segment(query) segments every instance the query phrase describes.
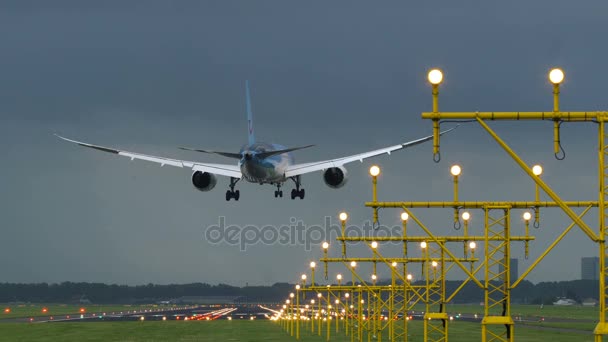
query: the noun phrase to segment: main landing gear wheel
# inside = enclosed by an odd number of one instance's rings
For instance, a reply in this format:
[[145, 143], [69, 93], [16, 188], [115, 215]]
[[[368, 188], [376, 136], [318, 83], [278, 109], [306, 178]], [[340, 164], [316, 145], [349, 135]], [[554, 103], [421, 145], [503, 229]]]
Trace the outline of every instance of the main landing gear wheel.
[[283, 197], [283, 192], [280, 190], [276, 190], [274, 193], [275, 198], [279, 197]]
[[291, 198], [292, 200], [299, 196], [300, 199], [304, 199], [305, 193], [304, 189], [300, 189], [301, 183], [299, 174], [298, 176], [292, 177], [291, 178], [294, 182], [296, 186], [296, 189], [292, 189], [291, 196]]
[[238, 201], [240, 197], [240, 191], [238, 190], [235, 191], [234, 188], [239, 179], [231, 177], [230, 182], [230, 190], [227, 190], [226, 195], [226, 201], [230, 201], [230, 199], [235, 199], [233, 200]]
[[230, 201], [230, 199], [235, 199], [233, 200], [238, 201], [240, 197], [240, 191], [238, 190], [234, 191], [230, 190], [227, 190], [226, 195], [226, 201]]
[[296, 198], [297, 197], [301, 198], [299, 199], [304, 199], [305, 193], [304, 189], [303, 189], [296, 190], [298, 189], [292, 189], [291, 194], [291, 198], [292, 200]]

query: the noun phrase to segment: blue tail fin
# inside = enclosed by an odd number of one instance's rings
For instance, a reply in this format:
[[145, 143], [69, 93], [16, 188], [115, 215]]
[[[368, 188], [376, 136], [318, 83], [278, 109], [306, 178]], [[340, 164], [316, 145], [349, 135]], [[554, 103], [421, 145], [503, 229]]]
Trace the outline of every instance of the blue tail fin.
[[253, 126], [253, 120], [251, 106], [250, 95], [249, 86], [249, 82], [247, 79], [246, 84], [246, 105], [248, 124], [248, 143], [251, 145], [255, 143], [254, 131]]

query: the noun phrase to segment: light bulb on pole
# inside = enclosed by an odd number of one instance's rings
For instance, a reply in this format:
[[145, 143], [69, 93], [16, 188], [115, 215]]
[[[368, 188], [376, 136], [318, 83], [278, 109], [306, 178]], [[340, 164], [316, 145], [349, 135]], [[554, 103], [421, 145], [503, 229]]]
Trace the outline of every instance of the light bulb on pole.
[[[443, 74], [440, 69], [434, 68], [436, 69], [431, 69], [428, 73], [428, 80], [432, 86], [432, 101], [433, 113], [438, 113], [438, 88], [443, 79]], [[434, 158], [439, 155], [439, 144], [440, 136], [439, 123], [439, 119], [433, 119], [433, 152]], [[434, 160], [439, 162], [439, 159]]]
[[311, 275], [311, 286], [314, 286], [314, 279], [316, 263], [313, 260], [311, 263], [310, 261]]

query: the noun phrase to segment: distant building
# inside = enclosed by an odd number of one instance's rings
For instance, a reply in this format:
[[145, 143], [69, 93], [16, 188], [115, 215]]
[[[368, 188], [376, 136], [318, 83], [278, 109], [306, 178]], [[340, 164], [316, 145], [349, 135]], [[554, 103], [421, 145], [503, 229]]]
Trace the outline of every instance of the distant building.
[[[512, 283], [517, 280], [519, 275], [518, 270], [518, 259], [516, 258], [511, 258], [510, 261], [510, 282]], [[503, 273], [504, 272], [504, 268], [502, 264], [499, 264], [499, 273]]]
[[599, 257], [582, 257], [581, 260], [581, 280], [599, 280]]

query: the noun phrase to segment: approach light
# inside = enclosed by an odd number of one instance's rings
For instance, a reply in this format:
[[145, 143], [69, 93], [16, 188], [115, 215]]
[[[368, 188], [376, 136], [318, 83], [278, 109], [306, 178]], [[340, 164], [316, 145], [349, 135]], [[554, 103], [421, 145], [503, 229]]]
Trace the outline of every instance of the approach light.
[[317, 295], [318, 298], [321, 298], [322, 296], [321, 292], [320, 294], [319, 292]]
[[476, 243], [473, 241], [469, 243], [470, 250], [471, 249], [475, 249], [476, 247]]
[[534, 175], [539, 176], [542, 174], [543, 170], [542, 166], [538, 165], [534, 165], [532, 169]]
[[470, 213], [465, 211], [465, 212], [462, 213], [462, 218], [464, 221], [468, 221], [469, 220], [471, 216]]
[[392, 267], [396, 267], [397, 266], [397, 262], [392, 262], [391, 266], [392, 264]]
[[378, 277], [374, 274], [372, 274], [371, 277], [372, 280], [376, 280], [377, 278]]
[[428, 72], [428, 79], [431, 84], [436, 85], [437, 85], [441, 83], [443, 79], [443, 75], [441, 70], [437, 69], [433, 69]]
[[454, 176], [458, 176], [460, 175], [462, 170], [460, 166], [458, 165], [453, 165], [450, 169], [450, 173]]
[[557, 85], [563, 82], [565, 76], [563, 71], [562, 70], [558, 68], [553, 68], [549, 73], [549, 78], [550, 82], [556, 85]]
[[295, 296], [294, 293], [290, 293], [289, 297], [292, 298]]
[[350, 266], [354, 268], [354, 266], [355, 268], [357, 264], [356, 261], [351, 261]]
[[424, 241], [420, 243], [420, 247], [423, 249], [425, 249], [427, 247], [427, 243]]
[[329, 243], [327, 242], [323, 242], [322, 244], [322, 248], [326, 250], [328, 249], [329, 245]]
[[310, 266], [311, 268], [315, 268], [316, 266], [316, 264], [313, 260], [311, 263], [310, 261]]
[[307, 275], [306, 274], [302, 274], [301, 277], [302, 280], [306, 280], [307, 279]]
[[341, 280], [342, 279], [342, 275], [341, 274], [337, 274], [337, 280]]
[[434, 268], [438, 266], [438, 265], [437, 261], [432, 261], [432, 267], [434, 267]]
[[369, 172], [371, 176], [376, 177], [380, 174], [380, 168], [376, 165], [374, 165], [370, 167]]
[[407, 277], [406, 277], [408, 281], [411, 281], [413, 278], [412, 274], [407, 274]]
[[371, 244], [371, 248], [374, 249], [376, 249], [378, 247], [378, 243], [375, 241], [374, 240]]
[[401, 220], [403, 221], [407, 221], [409, 218], [409, 214], [405, 212], [401, 213]]
[[297, 291], [298, 290], [301, 288], [299, 284], [298, 283], [295, 287]]
[[531, 218], [531, 214], [530, 212], [526, 212], [523, 214], [523, 218], [525, 221], [529, 221]]
[[341, 212], [339, 215], [339, 219], [342, 221], [346, 221], [348, 217], [348, 214], [345, 212]]

